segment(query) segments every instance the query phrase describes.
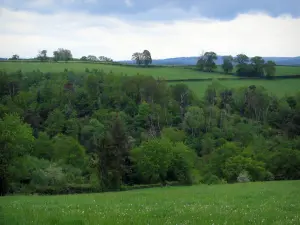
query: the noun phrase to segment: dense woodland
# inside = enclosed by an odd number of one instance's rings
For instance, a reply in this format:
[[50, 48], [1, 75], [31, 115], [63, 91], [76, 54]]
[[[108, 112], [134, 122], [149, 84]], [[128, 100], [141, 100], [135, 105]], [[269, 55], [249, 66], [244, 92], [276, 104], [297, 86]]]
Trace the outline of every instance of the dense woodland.
[[120, 190], [147, 185], [156, 185], [177, 184], [188, 185], [200, 183], [208, 184], [274, 180], [300, 179], [300, 93], [294, 96], [287, 96], [281, 99], [270, 95], [263, 87], [253, 86], [236, 89], [227, 89], [215, 81], [209, 86], [203, 99], [198, 99], [185, 84], [170, 85], [163, 81], [159, 81], [147, 76], [117, 76], [112, 73], [106, 74], [102, 71], [86, 69], [85, 73], [74, 73], [66, 70], [61, 73], [42, 73], [38, 70], [27, 74], [20, 71], [10, 74], [0, 71], [0, 173], [1, 195], [9, 193], [57, 193]]

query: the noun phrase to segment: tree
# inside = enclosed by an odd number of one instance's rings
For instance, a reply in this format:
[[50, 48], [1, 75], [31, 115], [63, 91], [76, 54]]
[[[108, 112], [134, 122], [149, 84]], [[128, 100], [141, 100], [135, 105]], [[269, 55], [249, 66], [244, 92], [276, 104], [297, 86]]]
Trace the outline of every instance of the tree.
[[144, 65], [145, 64], [147, 66], [152, 63], [152, 59], [151, 54], [148, 50], [144, 50], [142, 54], [143, 54]]
[[204, 58], [205, 62], [204, 66], [206, 70], [206, 71], [211, 72], [215, 69], [217, 68], [215, 61], [216, 59], [217, 61], [217, 54], [214, 52], [207, 52], [204, 54]]
[[192, 135], [194, 136], [199, 133], [201, 128], [204, 126], [205, 122], [204, 114], [203, 109], [200, 108], [196, 106], [190, 106], [187, 111], [184, 118], [183, 125], [186, 130], [191, 131]]
[[263, 58], [259, 56], [255, 56], [250, 59], [252, 67], [253, 67], [254, 72], [256, 75], [257, 76], [263, 76], [264, 74], [264, 64], [265, 62]]
[[87, 61], [88, 60], [86, 56], [83, 56], [79, 59], [82, 61]]
[[67, 136], [59, 134], [53, 138], [53, 156], [52, 156], [55, 161], [60, 161], [64, 163], [64, 164], [68, 164], [78, 168], [82, 168], [84, 164], [85, 158], [85, 150], [83, 146], [79, 144], [77, 140], [72, 137]]
[[59, 48], [59, 49], [53, 52], [53, 55], [54, 61], [63, 61], [68, 62], [66, 61], [72, 60], [72, 55], [71, 51], [67, 49]]
[[144, 57], [142, 53], [136, 52], [134, 54], [133, 52], [132, 59], [133, 60], [135, 61], [137, 65], [139, 65], [143, 64], [144, 60], [144, 58], [142, 57]]
[[19, 60], [19, 55], [15, 54], [8, 60]]
[[163, 128], [162, 133], [161, 131], [161, 136], [165, 138], [167, 138], [173, 142], [175, 143], [178, 142], [183, 142], [185, 140], [186, 136], [185, 132], [181, 130], [175, 129], [177, 128], [168, 127], [167, 128]]
[[136, 166], [139, 175], [144, 182], [156, 182], [160, 181], [164, 186], [166, 179], [168, 170], [171, 164], [173, 155], [172, 150], [172, 143], [167, 139], [154, 139], [144, 142], [138, 147], [131, 150], [131, 156]]
[[3, 119], [0, 119], [0, 195], [5, 195], [8, 190], [8, 185], [12, 174], [9, 173], [9, 168], [15, 159], [31, 151], [34, 138], [32, 135], [32, 131], [29, 125], [23, 123], [17, 115], [13, 114], [5, 115]]
[[228, 73], [232, 72], [233, 68], [233, 57], [231, 56], [224, 56], [223, 58], [223, 62], [222, 66], [224, 73], [228, 74]]
[[172, 149], [173, 154], [171, 164], [169, 170], [169, 174], [172, 174], [170, 175], [175, 177], [173, 178], [183, 184], [191, 184], [194, 182], [192, 176], [193, 171], [197, 160], [197, 156], [194, 150], [192, 149], [191, 149], [181, 142], [176, 142]]
[[45, 128], [46, 132], [48, 133], [50, 137], [53, 137], [58, 134], [63, 132], [64, 127], [66, 120], [65, 116], [60, 109], [55, 109], [54, 111], [50, 113], [46, 121], [45, 122], [46, 127]]
[[128, 182], [129, 178], [130, 170], [129, 165], [130, 167], [129, 154], [129, 149], [130, 147], [128, 137], [125, 129], [125, 125], [123, 121], [121, 119], [117, 113], [116, 117], [113, 121], [113, 123], [110, 132], [112, 140], [112, 148], [111, 150], [113, 151], [114, 159], [111, 168], [109, 168], [113, 175], [112, 187], [119, 189], [121, 187], [121, 183], [124, 182]]
[[114, 61], [110, 58], [104, 56], [100, 56], [98, 57], [99, 61], [106, 62], [112, 62]]
[[271, 60], [267, 61], [264, 65], [264, 69], [263, 67], [266, 77], [270, 78], [274, 76], [276, 72], [276, 63], [273, 61], [269, 61]]
[[41, 50], [43, 51], [39, 51], [39, 53], [37, 57], [37, 59], [38, 59], [43, 62], [44, 61], [46, 61], [48, 59], [47, 54], [47, 50]]
[[234, 59], [234, 60], [237, 64], [238, 67], [242, 66], [246, 64], [248, 64], [249, 60], [249, 57], [247, 55], [243, 54], [238, 54]]
[[88, 61], [95, 61], [93, 62], [98, 61], [98, 58], [96, 56], [92, 55], [88, 55], [87, 58]]

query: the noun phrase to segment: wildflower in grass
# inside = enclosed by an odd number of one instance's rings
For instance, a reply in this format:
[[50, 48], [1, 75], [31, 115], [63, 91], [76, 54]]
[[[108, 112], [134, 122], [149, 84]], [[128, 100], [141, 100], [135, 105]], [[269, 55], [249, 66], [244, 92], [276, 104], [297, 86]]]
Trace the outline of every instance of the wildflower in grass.
[[250, 182], [251, 180], [251, 178], [248, 172], [244, 170], [239, 174], [238, 178], [237, 176], [237, 181], [241, 183]]

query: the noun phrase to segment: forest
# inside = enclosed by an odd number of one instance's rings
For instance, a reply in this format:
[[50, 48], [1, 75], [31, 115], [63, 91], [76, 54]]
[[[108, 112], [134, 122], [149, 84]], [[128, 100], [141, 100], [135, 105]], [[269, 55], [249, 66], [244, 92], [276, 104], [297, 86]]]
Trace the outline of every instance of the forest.
[[289, 180], [300, 179], [300, 93], [280, 98], [272, 95], [262, 87], [253, 85], [239, 88], [226, 88], [216, 81], [207, 87], [204, 98], [197, 97], [185, 84], [169, 84], [164, 81], [155, 79], [151, 76], [128, 76], [109, 73], [97, 69], [74, 73], [67, 70], [60, 73], [45, 73], [38, 71], [26, 72], [18, 71], [11, 73], [1, 70], [0, 77], [0, 194], [31, 193], [50, 194], [113, 191], [159, 185], [189, 185], [201, 183], [209, 184], [230, 183], [252, 181]]

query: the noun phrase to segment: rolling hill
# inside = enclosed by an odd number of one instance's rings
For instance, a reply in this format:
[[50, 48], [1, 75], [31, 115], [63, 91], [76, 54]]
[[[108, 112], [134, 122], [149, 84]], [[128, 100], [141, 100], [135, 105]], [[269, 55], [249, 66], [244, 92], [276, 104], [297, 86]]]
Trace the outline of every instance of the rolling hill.
[[[154, 65], [194, 65], [197, 63], [198, 57], [194, 56], [190, 57], [178, 57], [174, 58], [158, 59], [154, 59], [153, 62]], [[298, 57], [263, 57], [266, 61], [269, 60], [273, 60], [278, 65], [299, 65], [300, 67], [300, 56]], [[222, 56], [218, 56], [218, 60], [217, 58], [216, 63], [218, 65], [220, 65], [222, 64]], [[123, 61], [119, 61], [122, 63], [126, 63], [130, 64], [134, 63], [134, 62], [130, 60], [127, 60]]]

